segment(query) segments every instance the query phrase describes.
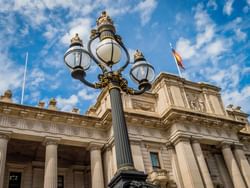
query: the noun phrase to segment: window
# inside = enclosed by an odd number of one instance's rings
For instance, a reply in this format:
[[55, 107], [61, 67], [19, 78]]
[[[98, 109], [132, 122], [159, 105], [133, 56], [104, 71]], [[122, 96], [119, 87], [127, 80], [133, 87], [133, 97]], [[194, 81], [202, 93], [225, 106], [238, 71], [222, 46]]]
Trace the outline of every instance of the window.
[[64, 188], [64, 176], [60, 175], [58, 177], [58, 188]]
[[158, 153], [156, 152], [150, 152], [150, 156], [153, 169], [155, 170], [156, 169], [160, 169], [160, 165]]
[[21, 172], [10, 172], [9, 177], [9, 188], [21, 188], [21, 174], [22, 176]]

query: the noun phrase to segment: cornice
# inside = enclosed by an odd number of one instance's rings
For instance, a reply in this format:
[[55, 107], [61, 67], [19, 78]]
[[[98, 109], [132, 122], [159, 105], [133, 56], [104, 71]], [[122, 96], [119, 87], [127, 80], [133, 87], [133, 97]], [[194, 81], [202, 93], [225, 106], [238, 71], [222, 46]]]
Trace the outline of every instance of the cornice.
[[212, 85], [208, 83], [199, 83], [190, 81], [183, 78], [180, 78], [179, 76], [167, 73], [165, 73], [161, 72], [156, 78], [152, 86], [152, 90], [154, 90], [154, 89], [161, 81], [165, 79], [169, 81], [173, 81], [182, 83], [186, 87], [190, 86], [196, 88], [207, 89], [212, 90], [218, 92], [221, 90], [219, 87]]
[[66, 124], [86, 126], [93, 127], [101, 128], [100, 120], [101, 119], [93, 116], [82, 115], [74, 113], [58, 111], [36, 107], [21, 105], [20, 104], [8, 103], [0, 101], [0, 114], [22, 119], [27, 119], [43, 121], [47, 122], [62, 123]]
[[223, 128], [230, 129], [237, 131], [240, 131], [245, 125], [245, 123], [243, 122], [232, 119], [225, 116], [221, 116], [212, 114], [205, 113], [192, 111], [187, 109], [176, 107], [170, 107], [163, 115], [161, 119], [164, 124], [166, 125], [170, 125], [176, 122], [192, 122], [201, 124], [206, 125]]

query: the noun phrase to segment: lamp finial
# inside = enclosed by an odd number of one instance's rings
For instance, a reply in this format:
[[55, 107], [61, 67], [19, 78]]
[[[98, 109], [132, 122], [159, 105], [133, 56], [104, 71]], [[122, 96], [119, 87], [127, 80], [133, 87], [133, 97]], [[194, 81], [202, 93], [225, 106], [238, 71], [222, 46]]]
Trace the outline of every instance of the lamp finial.
[[97, 19], [96, 23], [97, 21], [97, 26], [99, 26], [103, 24], [108, 24], [113, 25], [113, 22], [109, 15], [108, 15], [106, 11], [104, 11], [100, 14], [102, 15]]
[[79, 36], [77, 32], [75, 35], [71, 40], [71, 46], [78, 45], [83, 46], [82, 41]]
[[137, 49], [134, 55], [134, 61], [136, 61], [140, 59], [144, 59], [144, 54], [143, 56], [142, 52]]

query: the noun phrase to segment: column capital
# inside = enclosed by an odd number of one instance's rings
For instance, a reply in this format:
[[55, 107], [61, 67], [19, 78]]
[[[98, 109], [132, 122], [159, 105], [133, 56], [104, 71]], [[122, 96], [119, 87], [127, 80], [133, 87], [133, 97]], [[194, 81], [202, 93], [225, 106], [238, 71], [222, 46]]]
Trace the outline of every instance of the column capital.
[[230, 148], [231, 150], [231, 147], [232, 143], [228, 142], [222, 142], [219, 144], [219, 148], [220, 146], [222, 150], [223, 149]]
[[58, 145], [61, 139], [60, 137], [45, 137], [43, 143], [45, 145]]
[[168, 141], [166, 144], [167, 151], [168, 150], [174, 149], [174, 144], [172, 142]]
[[0, 139], [4, 139], [9, 140], [11, 136], [12, 132], [10, 131], [5, 131], [1, 130], [0, 133]]
[[191, 143], [200, 143], [198, 139], [193, 139], [192, 138]]
[[91, 142], [91, 144], [90, 142], [87, 148], [87, 150], [91, 150], [89, 151], [96, 150], [101, 150], [103, 148], [104, 144], [100, 143]]
[[243, 147], [244, 145], [240, 143], [234, 143], [233, 145], [233, 149], [239, 149], [243, 150]]
[[171, 139], [170, 142], [174, 144], [175, 145], [179, 143], [180, 142], [186, 142], [190, 143], [191, 136], [189, 135], [177, 135], [177, 136]]

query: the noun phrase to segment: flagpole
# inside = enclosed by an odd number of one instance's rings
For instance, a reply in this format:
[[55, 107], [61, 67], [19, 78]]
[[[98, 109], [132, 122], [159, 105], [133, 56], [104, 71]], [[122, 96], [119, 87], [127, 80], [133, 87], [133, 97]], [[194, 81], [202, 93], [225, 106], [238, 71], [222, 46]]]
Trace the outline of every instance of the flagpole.
[[[180, 77], [183, 78], [182, 74], [179, 67], [176, 59], [174, 55], [173, 54], [172, 52], [173, 57], [175, 61], [176, 66]], [[172, 45], [173, 44], [169, 43], [171, 49], [173, 49]]]
[[24, 72], [23, 83], [22, 88], [21, 103], [22, 104], [23, 104], [24, 96], [25, 85], [26, 77], [27, 68], [28, 58], [28, 52], [26, 52], [26, 54], [25, 67]]

